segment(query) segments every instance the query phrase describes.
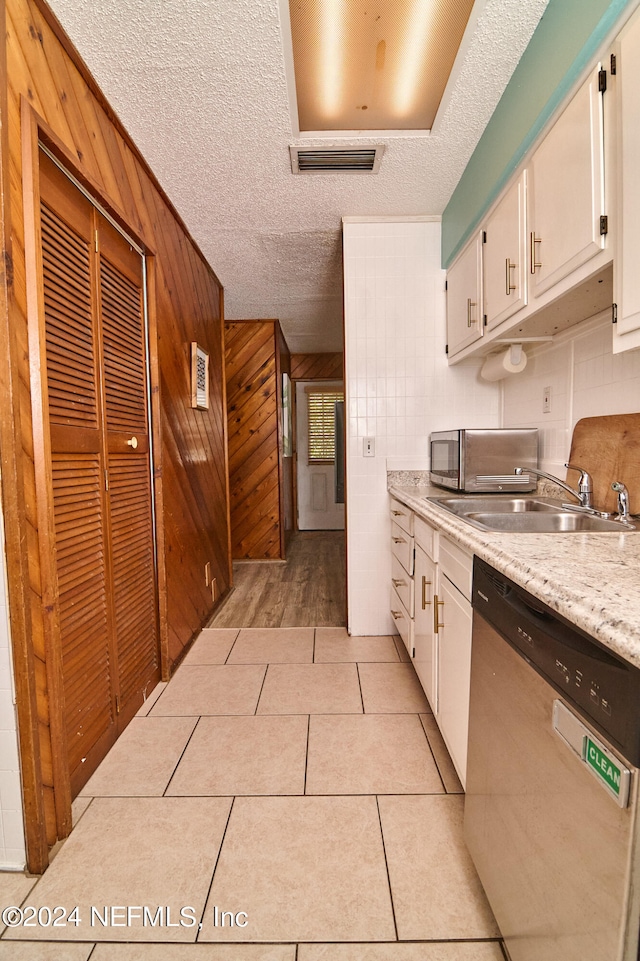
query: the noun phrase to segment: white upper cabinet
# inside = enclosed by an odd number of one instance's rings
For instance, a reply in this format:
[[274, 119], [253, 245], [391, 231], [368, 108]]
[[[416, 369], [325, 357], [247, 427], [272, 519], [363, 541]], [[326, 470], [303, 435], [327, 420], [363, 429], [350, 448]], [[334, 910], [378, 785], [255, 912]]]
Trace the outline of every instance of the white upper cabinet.
[[556, 284], [600, 252], [605, 247], [605, 235], [601, 231], [601, 217], [606, 214], [604, 192], [604, 146], [603, 95], [599, 89], [600, 65], [556, 121], [528, 162], [528, 215], [530, 290], [532, 297], [538, 296]]
[[[575, 94], [484, 219], [480, 229], [448, 270], [448, 352], [450, 364], [472, 355], [489, 351], [494, 339], [551, 336], [612, 306], [611, 264], [615, 254], [609, 227], [616, 231], [616, 209], [626, 209], [624, 232], [629, 263], [639, 263], [640, 236], [633, 226], [640, 223], [640, 191], [633, 165], [640, 149], [640, 26], [627, 38], [626, 70], [632, 64], [625, 90], [625, 167], [624, 196], [613, 209], [615, 164], [616, 92], [610, 73], [599, 64]], [[623, 267], [624, 284], [619, 283], [619, 340], [628, 330], [627, 346], [640, 346], [640, 271]]]
[[482, 249], [483, 245], [483, 231], [479, 231], [457, 258], [447, 272], [447, 332], [449, 357], [457, 353], [480, 338], [483, 333]]
[[640, 179], [638, 172], [640, 157], [640, 13], [632, 19], [620, 37], [616, 52], [616, 74], [618, 114], [617, 195], [618, 222], [616, 254], [614, 261], [614, 300], [616, 304], [617, 321], [614, 326], [613, 353], [640, 347]]
[[488, 219], [483, 254], [484, 298], [484, 310], [488, 331], [510, 317], [527, 303], [526, 270], [526, 243], [525, 204], [526, 172], [523, 172], [508, 189]]

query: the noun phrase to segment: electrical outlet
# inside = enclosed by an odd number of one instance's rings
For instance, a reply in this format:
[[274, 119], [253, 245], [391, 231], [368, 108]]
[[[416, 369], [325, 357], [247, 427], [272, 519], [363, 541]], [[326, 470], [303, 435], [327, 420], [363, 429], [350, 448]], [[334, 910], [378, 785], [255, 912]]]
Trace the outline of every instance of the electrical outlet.
[[212, 601], [216, 602], [217, 596], [217, 581], [215, 577], [211, 579], [211, 587]]
[[211, 579], [211, 565], [208, 561], [205, 565], [205, 586], [209, 586]]
[[363, 457], [375, 457], [375, 437], [364, 437], [363, 440]]
[[543, 387], [543, 398], [542, 413], [551, 413], [551, 386]]

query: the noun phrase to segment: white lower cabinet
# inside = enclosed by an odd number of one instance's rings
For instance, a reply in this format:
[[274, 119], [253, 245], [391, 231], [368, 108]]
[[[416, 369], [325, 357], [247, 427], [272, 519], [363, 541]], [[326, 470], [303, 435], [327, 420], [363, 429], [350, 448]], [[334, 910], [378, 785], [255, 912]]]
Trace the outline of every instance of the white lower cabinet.
[[414, 639], [414, 539], [413, 532], [414, 516], [412, 511], [392, 498], [391, 505], [391, 529], [392, 575], [390, 597], [390, 609], [396, 630], [402, 638], [410, 657], [413, 657]]
[[437, 599], [438, 615], [438, 707], [436, 719], [463, 787], [466, 781], [466, 771], [469, 707], [471, 652], [472, 610], [469, 600], [461, 593], [441, 570]]
[[438, 669], [436, 635], [434, 628], [434, 601], [438, 588], [438, 568], [436, 562], [424, 551], [416, 537], [415, 556], [415, 581], [414, 666], [433, 712], [436, 716], [438, 709], [438, 692], [437, 673]]
[[430, 705], [463, 786], [466, 780], [472, 623], [471, 590], [473, 557], [417, 515], [400, 516], [398, 502], [392, 502], [392, 553], [391, 612], [396, 630], [403, 640]]

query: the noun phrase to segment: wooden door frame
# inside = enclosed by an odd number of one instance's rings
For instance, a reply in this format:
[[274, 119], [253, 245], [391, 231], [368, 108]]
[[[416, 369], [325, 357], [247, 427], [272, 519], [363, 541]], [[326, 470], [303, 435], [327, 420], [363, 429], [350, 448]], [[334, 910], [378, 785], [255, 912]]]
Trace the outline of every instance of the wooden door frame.
[[[14, 294], [8, 124], [6, 45], [3, 41], [0, 45], [0, 160], [0, 223], [2, 247], [0, 267], [0, 455], [9, 607], [11, 624], [11, 645], [15, 688], [27, 858], [27, 867], [34, 873], [42, 873], [48, 862], [48, 846], [45, 825], [45, 811], [40, 744], [40, 730], [36, 701], [36, 672], [34, 660], [31, 596], [27, 535], [27, 509], [25, 496], [19, 366], [17, 360], [20, 349], [14, 320], [18, 312]], [[6, 33], [5, 5], [0, 3], [0, 23], [3, 38]]]
[[[48, 851], [52, 842], [52, 825], [46, 820], [44, 759], [50, 758], [55, 814], [55, 838], [65, 838], [71, 830], [71, 797], [69, 772], [66, 765], [65, 734], [62, 713], [62, 664], [56, 638], [55, 572], [52, 568], [53, 523], [52, 494], [44, 466], [49, 445], [41, 387], [39, 356], [43, 356], [40, 331], [44, 297], [39, 280], [37, 252], [40, 244], [38, 151], [41, 141], [77, 181], [144, 252], [149, 363], [149, 402], [154, 453], [151, 472], [155, 503], [156, 566], [160, 665], [162, 679], [168, 679], [170, 669], [168, 639], [166, 575], [164, 556], [160, 403], [157, 337], [155, 254], [123, 215], [29, 103], [21, 97], [21, 119], [28, 342], [29, 346], [31, 422], [22, 426], [26, 432], [31, 426], [37, 502], [31, 506], [31, 525], [38, 544], [25, 544], [29, 525], [22, 478], [28, 467], [20, 452], [20, 422], [17, 416], [9, 425], [2, 416], [0, 426], [14, 434], [8, 456], [10, 473], [21, 478], [5, 502], [5, 515], [16, 505], [7, 528], [7, 569], [12, 627], [12, 640], [20, 746], [28, 868], [38, 874], [48, 865]], [[34, 624], [26, 591], [30, 583], [36, 583], [43, 592], [40, 624]], [[36, 688], [36, 645], [40, 636], [45, 669], [45, 691]], [[21, 552], [15, 552], [16, 526]], [[12, 302], [8, 300], [8, 319], [11, 326]], [[11, 237], [5, 220], [5, 239]]]

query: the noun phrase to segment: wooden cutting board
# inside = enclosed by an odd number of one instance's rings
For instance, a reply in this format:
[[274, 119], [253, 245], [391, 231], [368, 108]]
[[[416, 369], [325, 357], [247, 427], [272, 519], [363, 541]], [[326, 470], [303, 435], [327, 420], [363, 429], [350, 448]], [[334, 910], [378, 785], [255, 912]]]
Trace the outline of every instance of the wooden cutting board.
[[[578, 465], [589, 471], [593, 479], [593, 505], [600, 510], [615, 511], [617, 507], [617, 495], [610, 489], [613, 481], [622, 481], [628, 487], [631, 514], [640, 514], [640, 413], [583, 418], [574, 426], [569, 463]], [[571, 469], [566, 475], [567, 483], [576, 488], [580, 475]]]

